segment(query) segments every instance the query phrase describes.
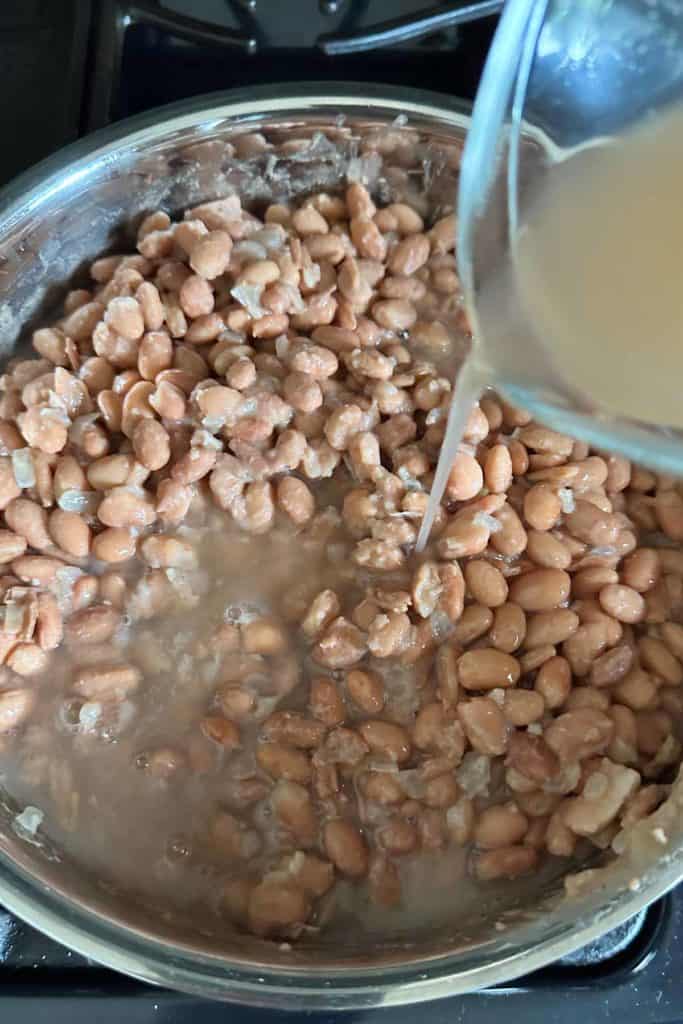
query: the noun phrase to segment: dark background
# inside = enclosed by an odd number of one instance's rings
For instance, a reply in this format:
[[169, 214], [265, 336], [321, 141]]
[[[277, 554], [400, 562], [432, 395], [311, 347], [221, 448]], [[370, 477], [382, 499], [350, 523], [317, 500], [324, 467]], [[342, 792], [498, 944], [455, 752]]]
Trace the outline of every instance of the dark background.
[[[138, 5], [121, 0], [0, 0], [0, 185], [50, 153], [88, 131], [142, 110], [201, 93], [259, 83], [306, 80], [371, 81], [432, 89], [460, 97], [472, 99], [497, 19], [490, 17], [393, 47], [340, 56], [327, 56], [317, 44], [321, 35], [351, 33], [431, 7], [430, 0], [256, 0], [253, 12], [247, 0], [166, 0]], [[182, 12], [223, 31], [254, 39], [258, 48], [253, 56], [238, 46], [206, 40], [200, 45], [174, 35], [163, 22]], [[337, 13], [324, 14], [324, 3], [340, 3]]]

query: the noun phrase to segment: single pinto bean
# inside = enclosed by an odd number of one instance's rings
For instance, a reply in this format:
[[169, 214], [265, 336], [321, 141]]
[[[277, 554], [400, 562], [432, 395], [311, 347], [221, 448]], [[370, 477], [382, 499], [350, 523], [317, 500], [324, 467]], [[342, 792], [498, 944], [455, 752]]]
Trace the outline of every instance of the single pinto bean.
[[579, 626], [563, 645], [563, 654], [569, 662], [575, 675], [581, 677], [588, 674], [596, 657], [604, 651], [608, 644], [608, 628], [606, 622], [598, 621]]
[[391, 805], [402, 803], [405, 798], [405, 794], [398, 780], [385, 772], [373, 772], [363, 776], [363, 791], [366, 799], [381, 805]]
[[318, 677], [311, 680], [310, 701], [310, 707], [312, 714], [326, 725], [331, 727], [340, 724], [345, 720], [346, 714], [342, 698], [333, 679], [329, 679], [325, 677]]
[[112, 607], [105, 605], [98, 605], [85, 608], [71, 616], [66, 625], [65, 632], [65, 638], [67, 642], [72, 644], [81, 643], [89, 644], [106, 642], [112, 638], [120, 624], [121, 620], [120, 614]]
[[539, 612], [528, 617], [525, 644], [526, 648], [533, 648], [548, 644], [555, 645], [563, 642], [575, 633], [579, 626], [579, 617], [572, 611], [568, 609], [557, 608], [547, 612]]
[[51, 545], [51, 537], [48, 528], [47, 513], [37, 503], [23, 498], [17, 498], [10, 503], [5, 510], [5, 519], [8, 526], [17, 534], [23, 537], [30, 546], [38, 550], [43, 550]]
[[548, 746], [563, 762], [578, 761], [602, 752], [607, 748], [612, 737], [614, 725], [608, 716], [592, 709], [580, 709], [565, 713], [552, 721], [545, 730], [544, 736]]
[[615, 583], [610, 583], [601, 589], [598, 596], [600, 604], [606, 613], [619, 621], [631, 624], [637, 623], [643, 619], [645, 614], [645, 601], [639, 592], [627, 586]]
[[505, 556], [512, 557], [519, 555], [524, 551], [527, 545], [527, 534], [519, 517], [511, 505], [505, 503], [495, 515], [502, 528], [491, 535], [491, 545], [499, 553]]
[[278, 743], [269, 742], [259, 745], [256, 752], [257, 761], [263, 770], [273, 778], [306, 784], [310, 781], [311, 773], [310, 761], [306, 755], [302, 752]]
[[633, 663], [634, 651], [630, 646], [624, 644], [613, 648], [597, 658], [593, 663], [590, 674], [590, 682], [593, 687], [610, 686], [622, 679], [629, 671]]
[[555, 491], [547, 484], [540, 483], [535, 485], [525, 494], [523, 507], [525, 520], [532, 529], [539, 531], [548, 531], [558, 522], [562, 509], [560, 499]]
[[11, 651], [6, 659], [7, 666], [15, 673], [20, 676], [29, 677], [39, 674], [46, 669], [48, 662], [47, 656], [40, 646], [34, 643], [18, 643]]
[[389, 761], [396, 763], [403, 763], [410, 758], [411, 748], [410, 739], [407, 732], [403, 727], [387, 721], [371, 720], [362, 723], [359, 728], [359, 732], [372, 751]]
[[116, 527], [112, 527], [103, 531], [94, 538], [92, 544], [92, 552], [94, 557], [109, 563], [116, 563], [126, 561], [134, 556], [136, 548], [135, 538], [129, 530]]
[[508, 736], [508, 729], [505, 717], [497, 703], [487, 697], [475, 698], [460, 702], [457, 708], [457, 712], [468, 740], [473, 749], [488, 756], [497, 756], [503, 754], [507, 748]]
[[506, 763], [527, 778], [537, 783], [543, 784], [557, 775], [560, 769], [560, 761], [556, 753], [548, 744], [544, 738], [524, 732], [513, 732], [510, 738]]
[[390, 854], [397, 855], [412, 853], [418, 844], [418, 834], [414, 824], [397, 817], [391, 820], [377, 831], [376, 838], [381, 848]]
[[528, 828], [528, 820], [514, 802], [491, 807], [484, 810], [474, 828], [474, 840], [479, 849], [494, 850], [519, 842], [524, 836]]
[[132, 439], [134, 451], [140, 463], [148, 469], [152, 471], [161, 469], [170, 460], [170, 439], [167, 431], [158, 421], [147, 418], [141, 418], [134, 429]]
[[565, 571], [558, 569], [537, 569], [523, 574], [512, 581], [510, 587], [510, 598], [525, 611], [544, 611], [558, 607], [568, 600], [571, 584], [571, 578]]
[[466, 501], [476, 496], [482, 488], [483, 478], [481, 467], [474, 457], [466, 452], [460, 452], [456, 454], [446, 487], [446, 494], [449, 499], [455, 501]]
[[[304, 889], [292, 883], [265, 881], [254, 887], [248, 899], [248, 920], [250, 932], [261, 937], [275, 937], [289, 934], [288, 930], [307, 919], [309, 907]], [[215, 267], [211, 265], [205, 267], [207, 273], [212, 273]], [[206, 262], [210, 262], [207, 255]]]
[[461, 646], [467, 646], [485, 634], [490, 628], [493, 622], [493, 614], [490, 608], [480, 604], [472, 604], [465, 608], [456, 624], [455, 631], [455, 639]]
[[543, 568], [567, 570], [571, 564], [572, 558], [570, 550], [563, 541], [551, 533], [534, 530], [530, 530], [528, 534], [528, 540], [526, 552], [528, 557], [537, 565]]
[[384, 685], [380, 677], [370, 672], [358, 669], [354, 669], [347, 674], [346, 683], [350, 696], [359, 707], [368, 714], [378, 714], [383, 709], [385, 700]]
[[476, 559], [467, 563], [464, 574], [467, 586], [472, 596], [479, 603], [489, 608], [497, 608], [506, 602], [508, 591], [508, 586], [500, 570], [483, 559]]
[[276, 784], [271, 797], [272, 806], [281, 824], [296, 836], [296, 841], [304, 846], [311, 846], [315, 841], [318, 828], [318, 824], [310, 794], [306, 788], [297, 783], [281, 780]]
[[615, 584], [619, 582], [619, 577], [616, 571], [605, 566], [590, 566], [574, 574], [572, 589], [572, 595], [576, 598], [592, 597], [599, 594], [602, 589], [610, 584]]
[[29, 717], [36, 703], [36, 693], [28, 689], [11, 689], [0, 692], [0, 735], [11, 732], [21, 726]]
[[638, 651], [643, 667], [660, 677], [667, 685], [679, 685], [683, 680], [683, 665], [671, 652], [665, 643], [655, 637], [645, 636], [638, 641]]
[[336, 819], [326, 823], [323, 832], [323, 838], [326, 854], [335, 866], [342, 874], [352, 878], [361, 878], [367, 874], [369, 862], [369, 855], [367, 847], [361, 833], [349, 822], [340, 819]]
[[78, 558], [86, 558], [90, 550], [91, 538], [91, 532], [86, 522], [77, 513], [54, 509], [49, 518], [49, 531], [57, 546], [68, 554]]
[[652, 589], [659, 580], [661, 573], [661, 566], [658, 552], [653, 549], [639, 548], [624, 559], [621, 570], [624, 584], [641, 593], [645, 593]]
[[288, 711], [274, 711], [261, 726], [261, 735], [263, 739], [290, 745], [299, 749], [312, 749], [318, 747], [325, 735], [326, 726], [316, 719], [309, 718], [300, 712]]
[[568, 661], [564, 657], [556, 656], [545, 662], [541, 667], [536, 677], [535, 684], [536, 691], [542, 696], [547, 707], [553, 710], [562, 706], [568, 697], [571, 687], [571, 668]]
[[474, 873], [479, 881], [491, 881], [503, 878], [512, 880], [533, 870], [538, 860], [538, 853], [534, 848], [528, 845], [512, 845], [481, 853], [476, 858], [474, 864]]
[[474, 690], [488, 690], [500, 687], [514, 686], [520, 675], [520, 667], [517, 659], [493, 648], [484, 648], [467, 652], [458, 659], [458, 671], [461, 684], [465, 689]]
[[503, 444], [493, 445], [487, 454], [484, 467], [484, 477], [487, 488], [494, 493], [505, 493], [511, 485], [513, 476], [513, 467], [509, 449]]
[[530, 690], [523, 690], [511, 689], [506, 691], [503, 706], [503, 713], [508, 722], [517, 727], [523, 727], [538, 720], [543, 716], [545, 709], [545, 701], [540, 693]]
[[527, 621], [523, 610], [517, 605], [511, 602], [507, 602], [496, 609], [489, 635], [489, 639], [495, 648], [506, 653], [511, 654], [521, 646], [525, 638], [527, 626]]
[[570, 533], [578, 539], [594, 546], [608, 546], [614, 543], [618, 534], [619, 524], [615, 517], [604, 512], [589, 502], [578, 499], [575, 504], [575, 510], [566, 516], [566, 523]]

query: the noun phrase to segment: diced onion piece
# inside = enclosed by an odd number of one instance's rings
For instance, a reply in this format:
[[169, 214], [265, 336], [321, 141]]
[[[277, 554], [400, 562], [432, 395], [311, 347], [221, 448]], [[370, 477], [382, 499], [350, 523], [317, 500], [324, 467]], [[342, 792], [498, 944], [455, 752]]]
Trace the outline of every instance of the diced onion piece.
[[433, 637], [439, 644], [445, 641], [453, 632], [455, 627], [449, 616], [444, 612], [438, 609], [433, 612], [429, 618]]
[[266, 248], [252, 237], [250, 238], [241, 240], [233, 246], [232, 253], [241, 260], [248, 260], [252, 261], [265, 260], [267, 256]]
[[16, 815], [13, 821], [13, 826], [19, 835], [25, 835], [34, 836], [42, 823], [45, 816], [43, 810], [31, 805], [27, 805], [22, 812]]
[[502, 524], [493, 515], [480, 511], [473, 515], [473, 525], [486, 527], [490, 533], [494, 533], [499, 532], [502, 528]]
[[100, 502], [100, 495], [94, 491], [82, 491], [71, 489], [67, 489], [57, 498], [57, 503], [62, 510], [71, 512], [91, 514], [95, 514]]
[[409, 472], [406, 466], [402, 465], [397, 469], [397, 475], [408, 491], [422, 491], [423, 487], [419, 480], [412, 476]]
[[101, 703], [97, 702], [86, 702], [81, 707], [79, 713], [79, 724], [87, 731], [94, 729], [101, 717], [103, 708]]
[[36, 481], [32, 457], [30, 448], [26, 447], [12, 451], [11, 455], [13, 472], [17, 486], [22, 489], [33, 487]]
[[292, 312], [299, 313], [304, 311], [306, 307], [299, 289], [296, 285], [289, 283], [283, 283], [282, 286], [290, 297], [291, 300]]
[[221, 440], [215, 436], [206, 429], [198, 429], [194, 431], [191, 440], [191, 447], [199, 447], [212, 448], [218, 450], [222, 450], [223, 445]]
[[268, 311], [261, 306], [260, 302], [263, 286], [258, 284], [250, 284], [242, 282], [231, 289], [231, 294], [247, 311], [252, 318], [258, 319], [266, 315]]
[[73, 596], [73, 588], [76, 581], [83, 575], [83, 571], [79, 568], [72, 566], [65, 566], [57, 570], [55, 577], [55, 581], [54, 592], [61, 610], [64, 614], [70, 612]]
[[575, 511], [575, 501], [573, 491], [569, 488], [560, 488], [557, 493], [564, 514], [569, 514]]
[[314, 288], [319, 282], [321, 278], [321, 270], [319, 264], [314, 262], [304, 267], [302, 273], [304, 285], [309, 288]]
[[286, 237], [286, 233], [280, 224], [269, 224], [256, 232], [251, 236], [251, 240], [259, 243], [268, 250], [281, 250], [284, 246]]
[[469, 751], [464, 757], [456, 772], [456, 779], [458, 784], [467, 796], [471, 798], [480, 795], [487, 795], [490, 781], [490, 758], [482, 754]]

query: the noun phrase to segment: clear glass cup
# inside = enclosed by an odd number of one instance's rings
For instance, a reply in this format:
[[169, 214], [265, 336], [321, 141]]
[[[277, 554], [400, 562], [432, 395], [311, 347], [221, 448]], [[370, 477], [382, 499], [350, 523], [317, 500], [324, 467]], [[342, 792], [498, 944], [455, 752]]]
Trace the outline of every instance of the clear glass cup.
[[[570, 150], [621, 134], [683, 96], [683, 5], [677, 0], [507, 0], [478, 91], [462, 165], [459, 189], [458, 261], [461, 278], [477, 336], [487, 339], [501, 330], [492, 312], [479, 301], [483, 288], [509, 259], [515, 236], [530, 205]], [[530, 410], [536, 418], [601, 448], [622, 454], [666, 472], [683, 475], [683, 432], [618, 417], [583, 398], [559, 375], [525, 319], [522, 304], [513, 294], [505, 297], [506, 344], [493, 351], [494, 383], [511, 401]]]

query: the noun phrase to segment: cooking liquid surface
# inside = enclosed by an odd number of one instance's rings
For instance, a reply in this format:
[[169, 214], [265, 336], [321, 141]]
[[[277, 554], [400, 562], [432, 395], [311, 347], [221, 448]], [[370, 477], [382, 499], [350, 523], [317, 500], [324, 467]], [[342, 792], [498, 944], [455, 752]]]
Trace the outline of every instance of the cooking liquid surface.
[[[245, 875], [245, 863], [232, 856], [232, 841], [221, 833], [220, 813], [242, 813], [244, 787], [262, 786], [249, 811], [255, 829], [244, 833], [243, 842], [255, 842], [248, 870], [257, 875], [295, 851], [297, 843], [288, 842], [270, 804], [271, 785], [256, 764], [255, 749], [260, 725], [277, 707], [308, 711], [303, 686], [283, 697], [276, 683], [280, 670], [300, 678], [324, 674], [308, 657], [295, 622], [302, 606], [325, 587], [334, 590], [343, 602], [359, 602], [371, 577], [349, 563], [349, 543], [332, 505], [317, 530], [301, 534], [282, 521], [265, 536], [253, 537], [238, 529], [224, 513], [197, 500], [181, 533], [197, 554], [196, 566], [172, 573], [176, 595], [164, 613], [147, 623], [137, 618], [145, 597], [144, 579], [133, 592], [133, 624], [126, 615], [111, 644], [92, 644], [76, 653], [60, 649], [41, 683], [42, 700], [20, 746], [0, 759], [1, 784], [20, 806], [38, 807], [45, 815], [39, 834], [114, 892], [132, 894], [167, 918], [176, 916], [209, 935], [228, 928], [221, 905], [226, 877]], [[458, 925], [517, 902], [518, 892], [497, 885], [484, 890], [468, 876], [466, 847], [451, 846], [448, 850], [424, 851], [400, 859], [402, 904], [386, 908], [369, 899], [364, 888], [340, 880], [321, 911], [328, 940], [350, 919], [382, 937], [411, 936], [452, 920], [454, 907], [443, 892], [457, 892]], [[248, 655], [224, 650], [225, 625], [246, 625], [266, 615], [291, 624], [289, 647], [278, 659], [254, 657], [243, 687], [255, 697], [251, 725], [241, 721], [241, 751], [224, 750], [196, 728], [211, 707], [219, 681], [243, 678]], [[70, 682], [79, 667], [115, 662], [116, 656], [144, 672], [145, 686], [120, 705], [69, 696]], [[374, 660], [373, 669], [383, 677], [386, 696], [385, 713], [398, 722], [412, 723], [418, 703], [415, 668]], [[326, 499], [339, 506], [352, 481], [320, 484], [321, 507]], [[405, 583], [405, 577], [383, 573], [382, 585]], [[350, 808], [357, 798], [352, 780], [345, 781]], [[365, 717], [349, 705], [349, 725]], [[492, 793], [503, 785], [502, 772], [492, 782]], [[548, 864], [543, 875], [558, 874], [558, 865]], [[374, 822], [382, 821], [381, 809], [375, 808]], [[16, 827], [22, 836], [22, 816]]]

